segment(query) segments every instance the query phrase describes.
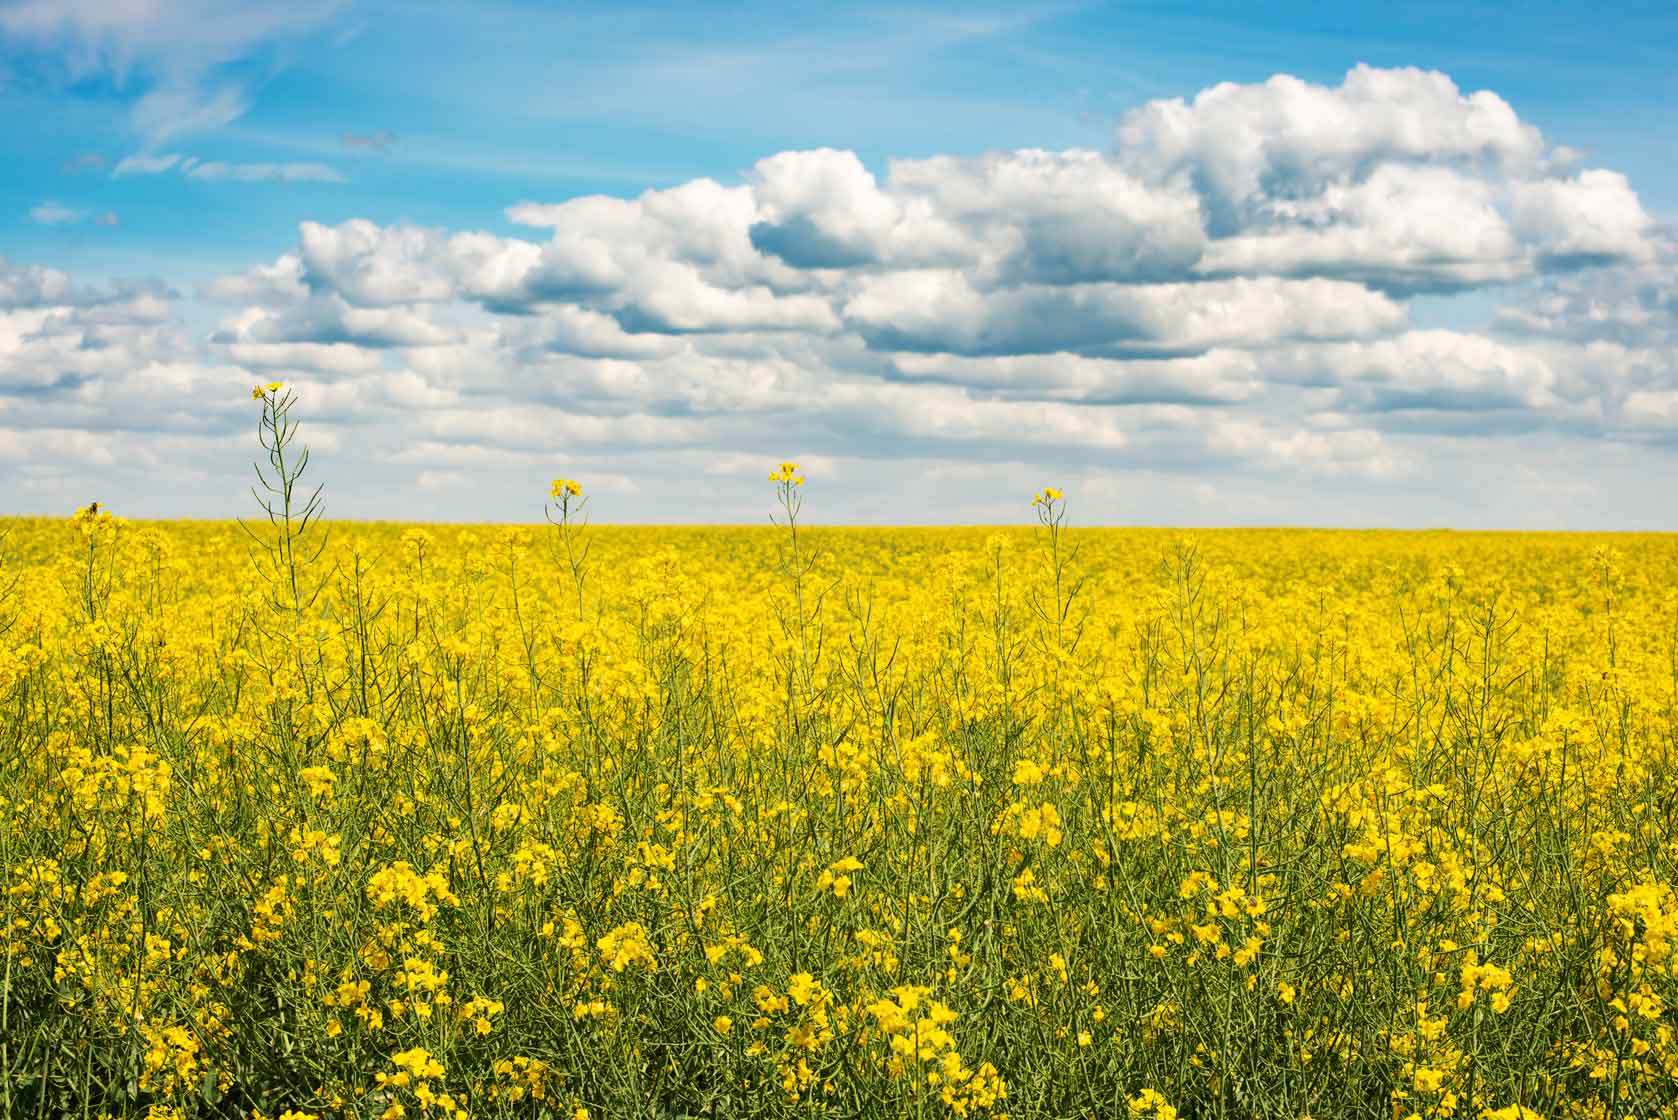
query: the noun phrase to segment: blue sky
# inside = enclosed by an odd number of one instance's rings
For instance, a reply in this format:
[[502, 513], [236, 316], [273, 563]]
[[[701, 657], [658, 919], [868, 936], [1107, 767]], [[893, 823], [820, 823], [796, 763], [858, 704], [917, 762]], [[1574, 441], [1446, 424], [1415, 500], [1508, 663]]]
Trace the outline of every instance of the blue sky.
[[547, 476], [595, 479], [601, 516], [625, 520], [756, 520], [767, 463], [802, 455], [834, 521], [1010, 521], [1035, 487], [1060, 482], [1092, 521], [1678, 528], [1678, 506], [1647, 500], [1651, 482], [1678, 491], [1678, 254], [1678, 107], [1672, 5], [1419, 3], [1396, 12], [1323, 5], [646, 5], [0, 0], [0, 472], [0, 512], [61, 512], [93, 493], [137, 516], [239, 513], [249, 381], [282, 378], [302, 387], [337, 515], [517, 519], [535, 516]]

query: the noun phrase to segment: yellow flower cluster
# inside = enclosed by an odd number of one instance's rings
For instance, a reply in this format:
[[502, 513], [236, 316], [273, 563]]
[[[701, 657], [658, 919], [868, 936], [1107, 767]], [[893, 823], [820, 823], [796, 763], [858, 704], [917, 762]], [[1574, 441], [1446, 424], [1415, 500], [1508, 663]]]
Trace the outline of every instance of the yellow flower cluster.
[[843, 898], [849, 893], [853, 881], [850, 873], [862, 871], [864, 864], [855, 857], [848, 856], [842, 858], [823, 870], [817, 878], [816, 885], [818, 892], [829, 891], [836, 897]]
[[1060, 488], [1046, 487], [1034, 496], [1031, 503], [1033, 508], [1051, 507], [1056, 503], [1064, 501], [1064, 493]]
[[468, 1120], [469, 1113], [459, 1106], [453, 1094], [438, 1090], [434, 1084], [445, 1077], [444, 1066], [424, 1047], [417, 1047], [392, 1054], [389, 1062], [395, 1069], [394, 1073], [379, 1072], [374, 1077], [379, 1090], [375, 1097], [389, 1102], [379, 1115], [381, 1120], [399, 1120], [411, 1113], [407, 1102], [411, 1102], [419, 1115], [434, 1116], [444, 1120]]
[[459, 905], [459, 900], [449, 888], [447, 877], [438, 869], [421, 875], [405, 861], [397, 861], [374, 873], [368, 880], [365, 889], [366, 896], [377, 911], [398, 903], [405, 903], [421, 922], [428, 921], [435, 916], [440, 904]]

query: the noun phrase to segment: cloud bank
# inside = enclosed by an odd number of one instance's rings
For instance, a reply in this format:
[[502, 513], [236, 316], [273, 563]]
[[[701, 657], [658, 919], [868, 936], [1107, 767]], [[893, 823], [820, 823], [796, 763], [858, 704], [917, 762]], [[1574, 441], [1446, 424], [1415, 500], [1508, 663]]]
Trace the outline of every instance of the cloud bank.
[[[195, 300], [216, 309], [209, 330], [185, 332], [182, 297], [159, 286], [82, 287], [54, 269], [0, 263], [0, 427], [45, 482], [99, 472], [90, 437], [28, 443], [27, 432], [149, 431], [153, 457], [206, 473], [249, 421], [237, 390], [256, 378], [299, 382], [323, 438], [336, 439], [364, 485], [455, 516], [516, 516], [531, 503], [487, 497], [565, 463], [594, 465], [642, 516], [731, 520], [746, 515], [754, 457], [813, 456], [848, 486], [834, 508], [848, 520], [1007, 518], [988, 487], [1001, 478], [1086, 478], [1111, 519], [1427, 521], [1429, 509], [1481, 509], [1487, 522], [1575, 517], [1642, 458], [1669, 473], [1678, 432], [1678, 245], [1647, 215], [1626, 178], [1548, 142], [1493, 92], [1462, 92], [1442, 73], [1356, 67], [1335, 87], [1284, 76], [1143, 105], [1122, 119], [1109, 150], [1026, 150], [891, 161], [878, 175], [848, 150], [783, 151], [760, 160], [733, 186], [704, 178], [634, 196], [515, 202], [504, 213], [520, 234], [307, 220], [287, 252], [204, 284]], [[225, 165], [143, 154], [118, 164], [115, 175], [180, 170], [204, 179], [325, 179], [337, 173], [315, 165]], [[1417, 299], [1478, 292], [1500, 306], [1478, 330], [1444, 329], [1418, 320]], [[1508, 502], [1465, 505], [1460, 479], [1502, 473]], [[1546, 471], [1578, 459], [1598, 473], [1560, 488]], [[926, 506], [894, 506], [909, 474]]]

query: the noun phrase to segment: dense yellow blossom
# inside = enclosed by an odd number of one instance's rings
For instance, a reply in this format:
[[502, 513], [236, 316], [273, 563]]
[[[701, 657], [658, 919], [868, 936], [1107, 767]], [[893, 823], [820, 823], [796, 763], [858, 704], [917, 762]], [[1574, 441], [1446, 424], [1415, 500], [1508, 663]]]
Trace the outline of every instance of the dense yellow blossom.
[[[806, 1116], [1672, 1118], [1678, 1095], [1678, 546], [1668, 537], [1243, 531], [1078, 530], [1062, 490], [1043, 488], [1020, 529], [826, 529], [805, 523], [820, 494], [789, 461], [769, 474], [781, 521], [761, 529], [615, 528], [580, 519], [581, 484], [555, 480], [551, 525], [500, 527], [335, 525], [323, 548], [264, 553], [230, 523], [128, 524], [95, 502], [65, 520], [12, 521], [0, 570], [0, 830], [4, 836], [5, 1105], [14, 1113], [193, 1117]], [[271, 411], [291, 399], [273, 384], [255, 393]]]

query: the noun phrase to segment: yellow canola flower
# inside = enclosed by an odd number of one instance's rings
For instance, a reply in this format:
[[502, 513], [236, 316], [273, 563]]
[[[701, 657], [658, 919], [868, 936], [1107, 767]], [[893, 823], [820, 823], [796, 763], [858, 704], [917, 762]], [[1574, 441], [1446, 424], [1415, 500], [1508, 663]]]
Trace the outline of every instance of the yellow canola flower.
[[1034, 496], [1031, 504], [1033, 508], [1044, 507], [1064, 500], [1064, 493], [1060, 488], [1046, 487]]
[[1133, 1117], [1151, 1117], [1155, 1120], [1176, 1120], [1178, 1112], [1159, 1091], [1151, 1088], [1144, 1088], [1139, 1094], [1127, 1100], [1128, 1110]]
[[864, 864], [856, 857], [846, 856], [836, 861], [823, 870], [817, 877], [816, 886], [818, 892], [831, 892], [835, 897], [844, 898], [849, 892], [853, 884], [852, 873], [863, 870]]

